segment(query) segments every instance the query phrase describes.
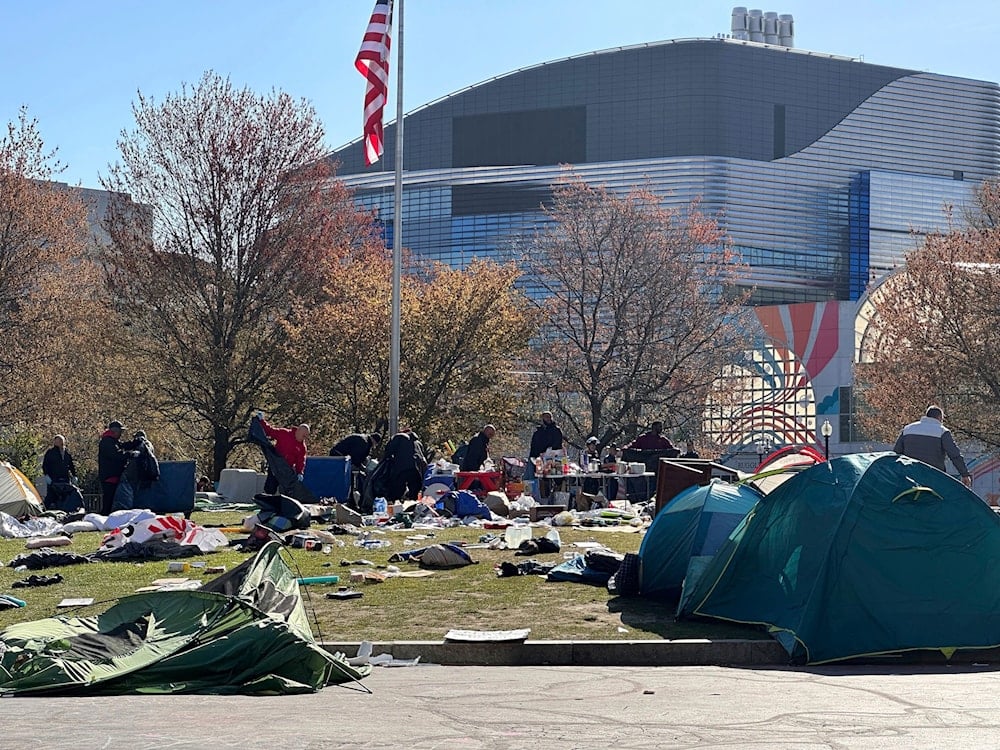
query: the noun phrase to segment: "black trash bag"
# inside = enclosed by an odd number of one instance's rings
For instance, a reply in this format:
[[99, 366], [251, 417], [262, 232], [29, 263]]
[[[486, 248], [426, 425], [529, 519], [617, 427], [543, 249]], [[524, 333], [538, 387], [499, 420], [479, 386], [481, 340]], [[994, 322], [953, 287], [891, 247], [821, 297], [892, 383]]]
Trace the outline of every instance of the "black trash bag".
[[584, 553], [585, 565], [589, 568], [604, 573], [613, 574], [618, 571], [624, 559], [624, 555], [603, 547], [601, 548], [589, 549]]
[[302, 482], [298, 478], [297, 474], [284, 458], [279, 455], [265, 433], [258, 417], [254, 415], [251, 419], [248, 435], [248, 441], [260, 447], [271, 475], [277, 480], [279, 493], [305, 504], [315, 504], [317, 499], [312, 491]]
[[384, 497], [388, 495], [389, 478], [391, 461], [383, 461], [375, 468], [367, 478], [362, 492], [358, 510], [364, 515], [371, 515], [374, 510], [374, 498], [379, 497]]
[[[258, 518], [259, 522], [278, 531], [285, 531], [289, 528], [304, 529], [309, 528], [311, 521], [310, 512], [298, 501], [291, 497], [279, 494], [272, 494], [260, 493], [254, 496], [254, 501], [261, 509]], [[287, 525], [277, 519], [286, 519], [288, 523], [287, 528], [281, 528]]]
[[56, 510], [68, 513], [75, 513], [86, 507], [84, 498], [79, 488], [68, 482], [54, 481], [48, 488], [44, 502], [45, 508], [49, 510]]
[[561, 544], [546, 535], [546, 536], [523, 540], [514, 554], [521, 556], [532, 556], [536, 554], [541, 554], [559, 552], [561, 548]]

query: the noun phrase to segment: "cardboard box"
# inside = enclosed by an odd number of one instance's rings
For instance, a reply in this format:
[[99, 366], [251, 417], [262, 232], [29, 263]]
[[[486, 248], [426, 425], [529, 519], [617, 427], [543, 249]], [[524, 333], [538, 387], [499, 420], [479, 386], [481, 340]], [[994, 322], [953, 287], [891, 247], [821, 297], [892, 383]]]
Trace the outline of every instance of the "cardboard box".
[[547, 518], [550, 518], [567, 509], [564, 505], [538, 505], [530, 508], [529, 515], [529, 519], [533, 522]]

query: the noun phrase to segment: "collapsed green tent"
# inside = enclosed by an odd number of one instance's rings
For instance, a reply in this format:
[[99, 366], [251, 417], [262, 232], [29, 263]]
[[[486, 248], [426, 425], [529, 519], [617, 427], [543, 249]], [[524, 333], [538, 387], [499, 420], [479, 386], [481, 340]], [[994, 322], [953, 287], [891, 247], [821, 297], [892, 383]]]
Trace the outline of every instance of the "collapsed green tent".
[[98, 695], [137, 693], [286, 694], [313, 692], [331, 684], [362, 678], [371, 667], [351, 668], [343, 656], [327, 653], [314, 640], [299, 593], [297, 578], [280, 557], [281, 545], [271, 541], [257, 555], [198, 590], [158, 591], [122, 597], [102, 614], [90, 617], [57, 617], [12, 625], [0, 633], [0, 693]]
[[955, 649], [1000, 647], [1000, 518], [979, 497], [945, 473], [920, 462], [891, 453], [847, 455], [809, 468], [781, 485], [762, 500], [714, 557], [695, 589], [682, 596], [678, 613], [765, 625], [796, 662], [817, 663], [911, 650], [936, 649], [950, 656]]
[[651, 597], [676, 597], [681, 591], [681, 586], [691, 587], [717, 551], [737, 526], [763, 495], [749, 486], [731, 484], [720, 480], [714, 480], [706, 486], [693, 486], [681, 492], [666, 504], [656, 516], [645, 535], [638, 553], [640, 560], [640, 594]]

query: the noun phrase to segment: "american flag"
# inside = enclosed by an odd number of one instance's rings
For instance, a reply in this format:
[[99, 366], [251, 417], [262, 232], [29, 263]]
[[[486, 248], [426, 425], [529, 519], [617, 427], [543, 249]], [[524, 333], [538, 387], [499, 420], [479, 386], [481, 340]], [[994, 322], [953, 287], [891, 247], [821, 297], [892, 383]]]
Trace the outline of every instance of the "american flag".
[[366, 166], [377, 162], [383, 152], [383, 110], [386, 104], [389, 67], [390, 34], [392, 19], [392, 0], [376, 0], [375, 7], [364, 36], [363, 41], [355, 62], [356, 69], [367, 79], [364, 113], [364, 145]]

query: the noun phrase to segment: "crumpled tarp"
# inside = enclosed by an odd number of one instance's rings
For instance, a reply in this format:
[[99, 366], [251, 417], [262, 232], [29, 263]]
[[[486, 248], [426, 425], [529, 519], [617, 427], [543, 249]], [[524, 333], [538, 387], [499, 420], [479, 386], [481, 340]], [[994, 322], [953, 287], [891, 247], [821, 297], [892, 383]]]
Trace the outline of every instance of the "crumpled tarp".
[[0, 537], [9, 538], [27, 538], [37, 536], [47, 536], [58, 534], [62, 529], [62, 524], [55, 519], [43, 516], [34, 518], [30, 518], [22, 522], [7, 513], [0, 512]]
[[275, 695], [314, 692], [327, 685], [359, 679], [370, 673], [370, 666], [351, 667], [343, 655], [329, 653], [315, 642], [300, 595], [296, 575], [281, 558], [281, 545], [270, 542], [254, 557], [197, 590], [154, 591], [123, 597], [100, 615], [85, 617], [56, 617], [13, 625], [0, 632], [0, 692], [18, 695], [44, 694], [75, 695], [161, 694], [170, 693]]

